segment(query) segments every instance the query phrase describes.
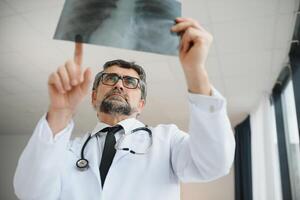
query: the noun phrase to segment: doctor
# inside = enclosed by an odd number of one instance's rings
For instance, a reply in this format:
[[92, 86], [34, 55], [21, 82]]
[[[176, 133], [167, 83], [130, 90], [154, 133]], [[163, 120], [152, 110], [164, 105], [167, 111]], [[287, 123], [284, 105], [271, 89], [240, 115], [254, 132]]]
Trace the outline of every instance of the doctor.
[[[82, 44], [76, 44], [74, 59], [68, 61], [55, 72], [49, 76], [48, 85], [50, 100], [48, 112], [41, 118], [19, 160], [14, 179], [15, 194], [21, 199], [31, 199], [52, 200], [56, 199], [69, 200], [176, 200], [180, 200], [180, 182], [201, 182], [213, 180], [228, 174], [233, 161], [235, 145], [233, 135], [226, 111], [226, 101], [217, 90], [212, 87], [209, 81], [205, 66], [208, 53], [213, 37], [193, 19], [185, 18], [177, 18], [176, 23], [171, 30], [181, 35], [181, 42], [179, 56], [186, 79], [189, 95], [188, 100], [190, 107], [189, 134], [184, 133], [174, 125], [159, 125], [146, 129], [145, 125], [135, 118], [142, 112], [145, 105], [146, 97], [146, 77], [143, 69], [134, 63], [118, 60], [107, 62], [104, 66], [104, 70], [95, 77], [92, 94], [92, 104], [97, 113], [98, 121], [94, 129], [80, 138], [70, 141], [70, 137], [74, 126], [72, 118], [75, 114], [79, 104], [88, 93], [89, 85], [92, 79], [90, 68], [82, 70]], [[114, 127], [113, 132], [105, 127]], [[144, 130], [132, 131], [139, 128], [145, 128]]]

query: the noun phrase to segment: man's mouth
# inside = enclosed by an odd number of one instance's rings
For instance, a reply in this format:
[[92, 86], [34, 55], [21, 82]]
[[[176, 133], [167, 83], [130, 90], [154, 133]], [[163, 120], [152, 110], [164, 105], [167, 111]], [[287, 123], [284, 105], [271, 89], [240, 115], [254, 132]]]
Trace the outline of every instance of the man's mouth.
[[124, 97], [120, 94], [118, 93], [114, 93], [109, 96], [111, 96], [116, 95]]
[[[105, 99], [113, 100], [118, 101], [126, 101], [128, 103], [127, 95], [121, 91], [120, 91], [116, 89], [111, 91], [107, 94]], [[121, 98], [123, 99], [120, 99]]]
[[119, 96], [125, 99], [124, 96], [120, 95], [122, 94], [116, 93], [114, 93], [112, 94], [107, 97], [115, 96]]
[[[110, 94], [107, 98], [108, 99], [117, 100], [121, 98], [126, 101], [127, 102], [126, 98], [124, 96], [119, 93], [112, 93], [114, 94]], [[116, 97], [120, 97], [120, 98], [116, 98]]]

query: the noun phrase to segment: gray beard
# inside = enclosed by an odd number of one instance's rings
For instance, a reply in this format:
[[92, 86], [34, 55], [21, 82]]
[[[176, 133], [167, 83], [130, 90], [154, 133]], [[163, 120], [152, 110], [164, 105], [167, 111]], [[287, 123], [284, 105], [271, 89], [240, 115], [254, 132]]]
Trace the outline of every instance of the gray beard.
[[122, 98], [120, 97], [111, 97], [103, 100], [100, 105], [100, 112], [107, 113], [105, 114], [118, 115], [124, 115], [129, 116], [135, 111], [127, 102], [121, 101], [117, 98]]

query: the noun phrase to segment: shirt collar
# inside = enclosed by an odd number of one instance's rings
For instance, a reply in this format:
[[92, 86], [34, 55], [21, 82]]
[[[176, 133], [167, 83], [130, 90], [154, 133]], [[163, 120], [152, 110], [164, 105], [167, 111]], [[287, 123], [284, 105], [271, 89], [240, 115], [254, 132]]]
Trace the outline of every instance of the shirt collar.
[[[123, 120], [118, 123], [118, 124], [122, 126], [125, 132], [125, 134], [128, 134], [133, 130], [140, 127], [144, 127], [145, 125], [141, 122], [135, 118], [130, 118]], [[97, 133], [104, 128], [109, 127], [111, 126], [107, 124], [102, 122], [98, 122], [94, 128], [91, 133], [91, 136], [93, 136]]]

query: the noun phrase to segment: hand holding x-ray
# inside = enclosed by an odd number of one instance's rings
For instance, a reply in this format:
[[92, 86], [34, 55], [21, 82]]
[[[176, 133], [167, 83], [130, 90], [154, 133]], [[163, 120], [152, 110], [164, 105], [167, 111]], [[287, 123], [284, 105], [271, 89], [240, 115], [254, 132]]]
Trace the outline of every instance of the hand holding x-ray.
[[181, 35], [181, 40], [180, 44], [179, 57], [186, 77], [188, 88], [190, 92], [195, 93], [207, 95], [211, 95], [211, 86], [209, 81], [207, 72], [205, 68], [206, 62], [208, 55], [209, 49], [213, 39], [212, 35], [203, 28], [198, 22], [193, 19], [189, 18], [177, 18], [176, 20], [177, 24], [172, 27], [172, 31], [173, 31]]

